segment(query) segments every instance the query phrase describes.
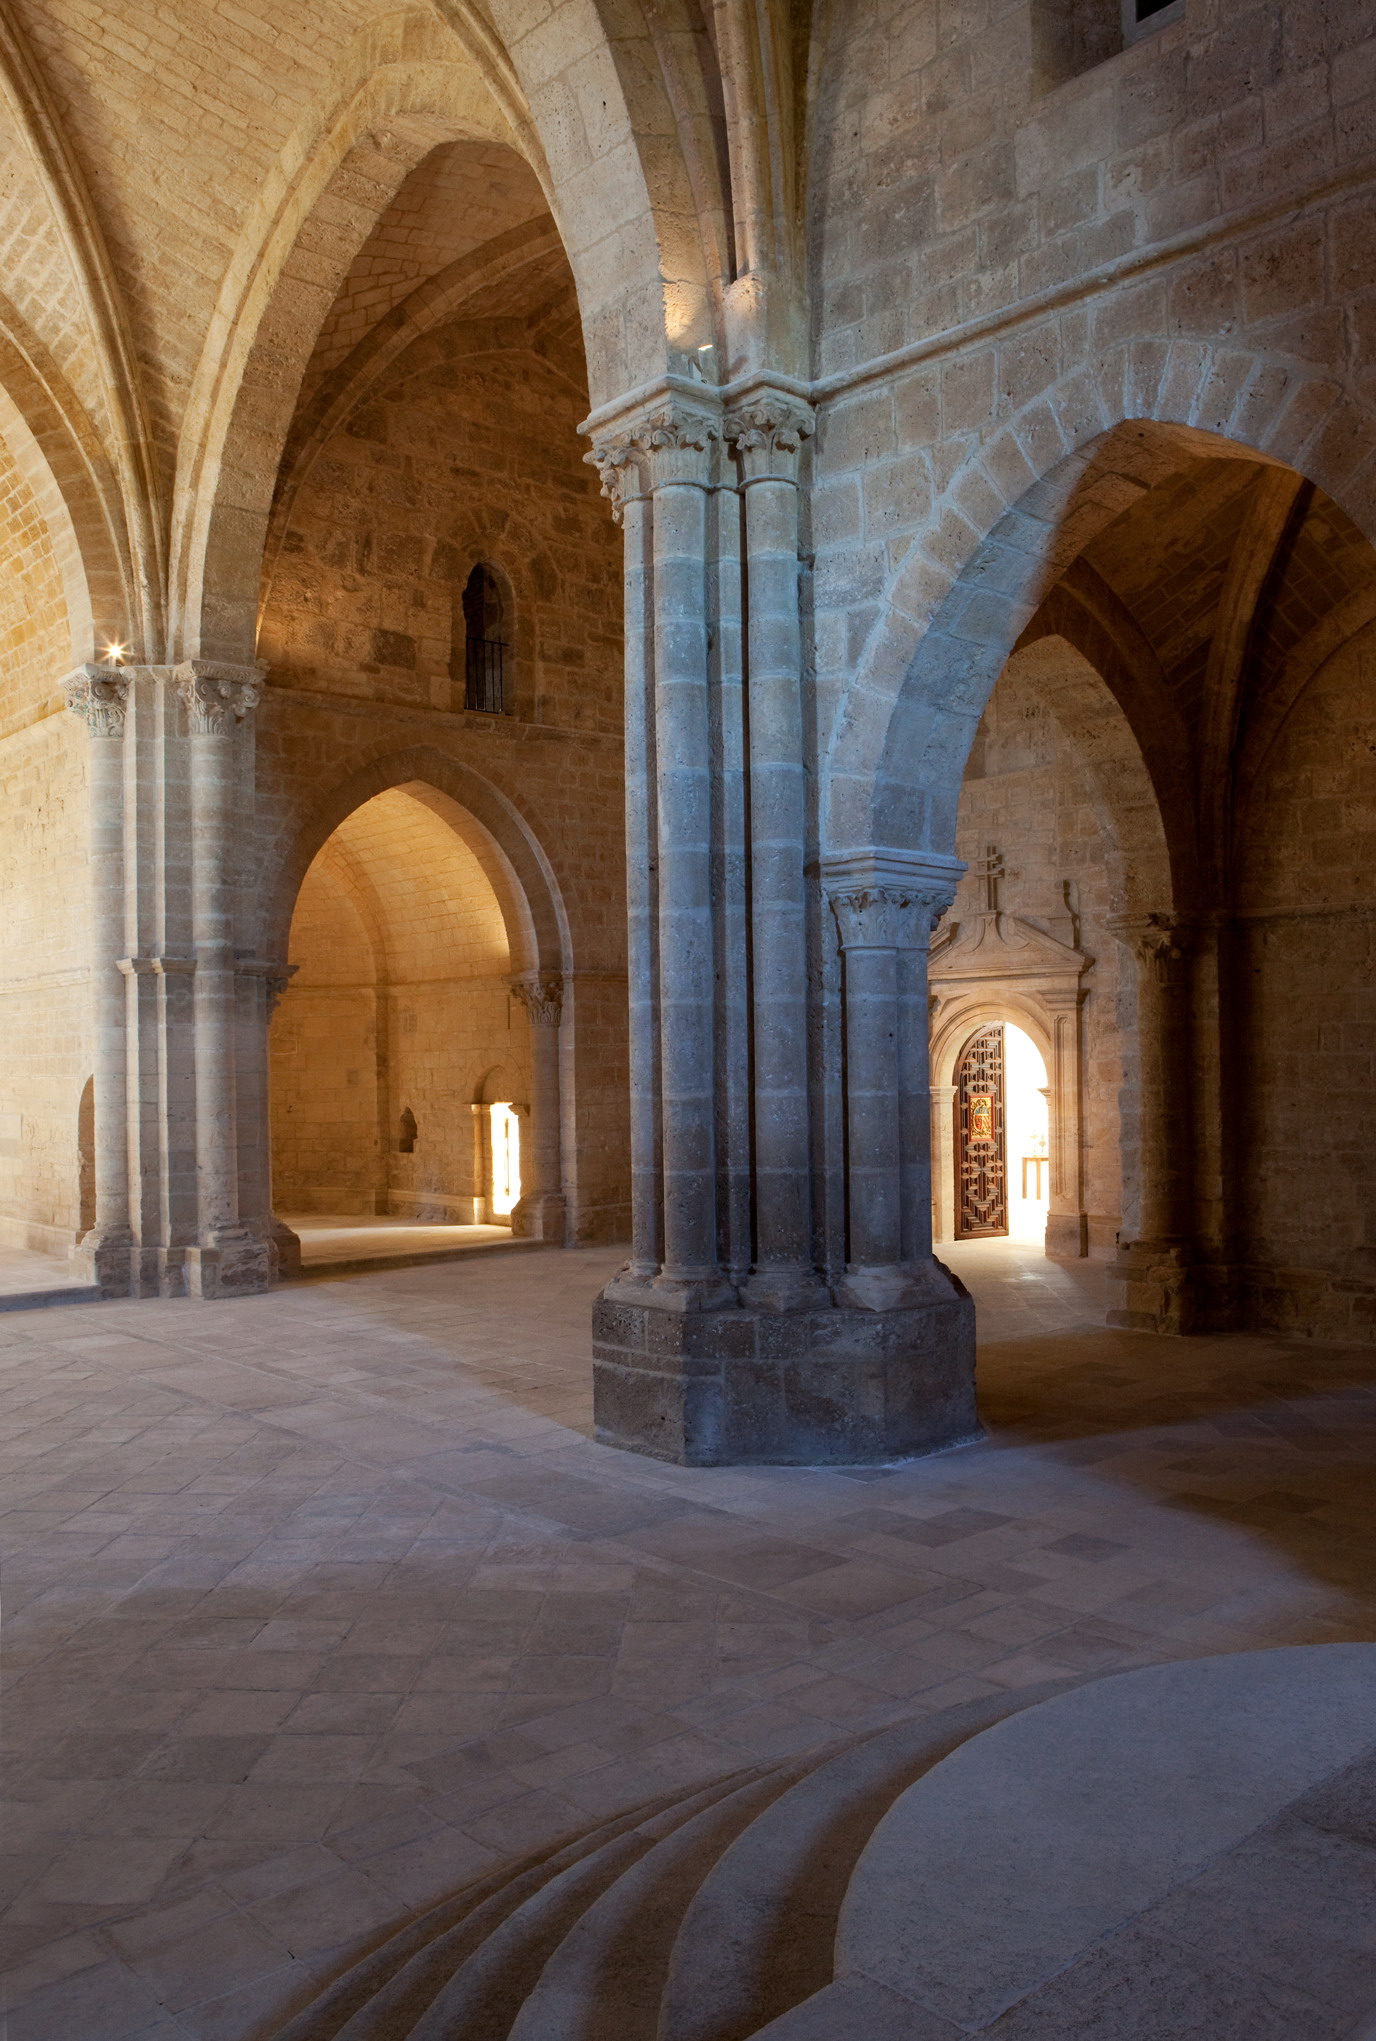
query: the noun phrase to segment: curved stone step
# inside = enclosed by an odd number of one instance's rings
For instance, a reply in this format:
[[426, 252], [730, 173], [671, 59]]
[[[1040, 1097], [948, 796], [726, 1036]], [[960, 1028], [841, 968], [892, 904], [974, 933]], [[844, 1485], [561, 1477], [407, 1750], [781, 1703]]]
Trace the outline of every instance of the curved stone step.
[[[417, 1917], [368, 1952], [303, 2007], [277, 2033], [274, 2041], [390, 2041], [393, 2034], [410, 2031], [398, 2022], [417, 2018], [471, 1947], [550, 1878], [647, 1819], [681, 1805], [686, 1797], [681, 1790], [654, 1797], [562, 1844], [530, 1853], [503, 1865]], [[755, 1766], [714, 1783], [721, 1792], [761, 1772]]]
[[[1364, 1837], [1376, 1764], [1376, 1644], [1348, 1643], [1291, 1647], [1162, 1664], [1105, 1677], [1044, 1701], [966, 1742], [897, 1798], [860, 1857], [845, 1897], [836, 1938], [836, 1987], [892, 1994], [910, 2006], [912, 2032], [1001, 2033], [1107, 2033], [1098, 2016], [1111, 2004], [1115, 2033], [1175, 2033], [1168, 2008], [1188, 2005], [1221, 2041], [1348, 2032], [1361, 2000], [1334, 2026], [1330, 1993], [1376, 1995], [1370, 1940], [1370, 1869], [1342, 1835], [1353, 1819]], [[779, 2038], [847, 2031], [827, 2018], [845, 1995], [834, 1988], [777, 2029]]]
[[505, 2041], [516, 2017], [554, 1951], [598, 1897], [664, 1837], [723, 1796], [723, 1782], [716, 1782], [625, 1830], [549, 1876], [491, 1927], [474, 1917], [463, 1936], [464, 1955], [411, 2026], [382, 2027], [366, 2041]]
[[701, 1881], [726, 1847], [795, 1781], [805, 1766], [794, 1763], [744, 1785], [702, 1810], [658, 1843], [595, 1900], [552, 1954], [510, 2030], [511, 2041], [654, 2041], [664, 1981], [678, 1926]]
[[896, 1796], [951, 1751], [997, 1722], [1079, 1682], [1071, 1679], [993, 1695], [869, 1734], [814, 1768], [779, 1796], [738, 1836], [711, 1867], [685, 1912], [668, 1967], [656, 2041], [746, 2041], [762, 2026], [831, 1983], [836, 1924], [855, 1863]]

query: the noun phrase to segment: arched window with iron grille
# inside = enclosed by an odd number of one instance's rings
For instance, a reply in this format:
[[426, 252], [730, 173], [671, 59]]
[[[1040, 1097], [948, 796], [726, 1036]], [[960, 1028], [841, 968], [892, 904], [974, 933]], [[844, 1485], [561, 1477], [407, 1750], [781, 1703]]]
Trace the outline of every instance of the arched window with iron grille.
[[489, 714], [507, 714], [507, 622], [501, 590], [494, 572], [482, 562], [473, 567], [462, 594], [464, 700], [466, 709]]

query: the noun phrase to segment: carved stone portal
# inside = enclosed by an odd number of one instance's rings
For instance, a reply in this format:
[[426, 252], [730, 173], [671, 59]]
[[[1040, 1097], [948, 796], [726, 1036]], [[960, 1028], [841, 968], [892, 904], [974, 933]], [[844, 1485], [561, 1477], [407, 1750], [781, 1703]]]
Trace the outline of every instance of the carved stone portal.
[[1084, 1209], [1082, 1151], [1083, 1092], [1080, 1011], [1085, 992], [1083, 979], [1095, 961], [1081, 950], [997, 906], [997, 877], [989, 877], [990, 905], [966, 923], [948, 923], [933, 943], [930, 955], [933, 1195], [934, 1238], [940, 1243], [956, 1239], [954, 1113], [956, 1070], [965, 1047], [982, 1030], [1003, 1020], [1023, 1028], [1040, 1050], [1048, 1073], [1050, 1192], [1045, 1251], [1058, 1258], [1077, 1258], [1092, 1252], [1112, 1253], [1112, 1240], [1093, 1240], [1090, 1216]]

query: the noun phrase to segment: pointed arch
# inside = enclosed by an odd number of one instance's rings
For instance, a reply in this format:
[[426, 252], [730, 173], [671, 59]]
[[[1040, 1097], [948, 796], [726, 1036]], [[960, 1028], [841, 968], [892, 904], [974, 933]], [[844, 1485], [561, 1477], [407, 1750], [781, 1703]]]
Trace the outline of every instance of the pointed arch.
[[493, 888], [507, 926], [513, 971], [567, 971], [574, 967], [567, 915], [554, 873], [531, 828], [507, 797], [473, 768], [430, 746], [418, 746], [377, 757], [327, 792], [302, 828], [275, 846], [264, 861], [262, 949], [267, 956], [285, 956], [292, 913], [305, 873], [330, 836], [349, 815], [379, 793], [401, 787], [442, 817], [472, 850]]
[[1230, 348], [1183, 343], [1124, 345], [1060, 381], [996, 430], [964, 460], [889, 585], [833, 729], [824, 792], [824, 841], [838, 850], [864, 845], [946, 850], [951, 842], [961, 771], [980, 712], [1012, 648], [1050, 590], [1095, 535], [1144, 491], [1188, 459], [1242, 450], [1250, 459], [1292, 466], [1324, 488], [1369, 536], [1376, 531], [1376, 471], [1371, 418], [1322, 373]]

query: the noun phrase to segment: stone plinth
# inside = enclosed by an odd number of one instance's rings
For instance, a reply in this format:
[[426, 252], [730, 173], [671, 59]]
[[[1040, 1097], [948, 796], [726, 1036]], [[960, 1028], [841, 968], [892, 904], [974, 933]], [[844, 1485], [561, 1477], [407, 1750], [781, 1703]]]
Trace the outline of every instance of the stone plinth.
[[679, 1313], [654, 1304], [600, 1299], [594, 1309], [594, 1410], [599, 1441], [684, 1465], [756, 1464], [819, 1465], [872, 1464], [928, 1454], [977, 1437], [974, 1304], [954, 1276], [949, 1298], [881, 1312], [834, 1305], [790, 1314], [741, 1308]]

